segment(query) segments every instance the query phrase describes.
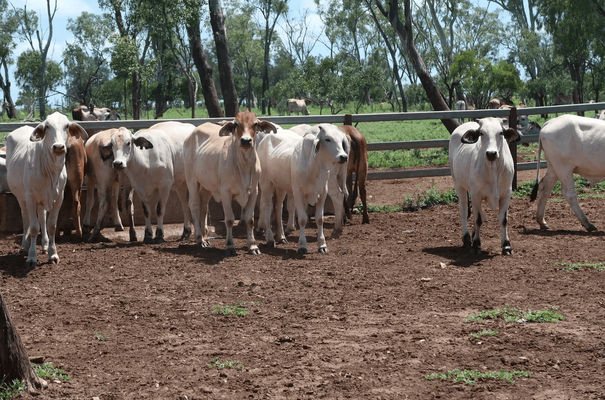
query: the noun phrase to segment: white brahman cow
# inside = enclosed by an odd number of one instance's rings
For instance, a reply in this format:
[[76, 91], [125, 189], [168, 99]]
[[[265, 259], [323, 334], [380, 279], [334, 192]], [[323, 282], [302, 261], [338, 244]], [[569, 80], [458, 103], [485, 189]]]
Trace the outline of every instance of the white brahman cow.
[[287, 243], [281, 220], [283, 201], [286, 194], [294, 199], [300, 230], [298, 253], [303, 254], [308, 253], [305, 232], [307, 220], [307, 205], [315, 205], [315, 222], [317, 226], [317, 235], [318, 251], [326, 254], [328, 250], [323, 232], [323, 209], [328, 190], [329, 174], [334, 165], [347, 163], [348, 157], [344, 144], [348, 142], [345, 134], [332, 124], [320, 124], [311, 128], [303, 137], [291, 131], [281, 130], [275, 135], [267, 136], [259, 145], [258, 151], [262, 169], [261, 182], [261, 204], [265, 217], [265, 236], [268, 247], [274, 247], [275, 243], [270, 224], [270, 219], [273, 202], [272, 195], [276, 192], [276, 202], [277, 238], [280, 243]]
[[[187, 200], [187, 185], [185, 177], [185, 167], [183, 157], [183, 145], [185, 140], [194, 129], [194, 125], [171, 121], [154, 125], [149, 129], [137, 131], [134, 135], [127, 130], [116, 132], [112, 135], [111, 143], [100, 149], [108, 155], [111, 151], [114, 157], [113, 166], [117, 171], [125, 171], [133, 188], [141, 199], [146, 223], [144, 238], [144, 243], [160, 243], [164, 242], [163, 220], [165, 215], [166, 207], [171, 190], [176, 191], [181, 203], [184, 216], [184, 227], [181, 239], [185, 239], [190, 235], [191, 215]], [[157, 216], [157, 224], [155, 237], [153, 237], [151, 222], [151, 215], [154, 210]]]
[[198, 126], [185, 141], [184, 152], [186, 178], [189, 191], [189, 204], [194, 221], [196, 242], [204, 247], [209, 246], [207, 221], [208, 203], [212, 197], [223, 205], [226, 230], [226, 255], [235, 255], [235, 248], [232, 231], [235, 219], [231, 201], [236, 200], [243, 208], [243, 216], [247, 231], [247, 244], [249, 252], [256, 255], [261, 253], [255, 242], [253, 230], [254, 220], [254, 208], [258, 194], [258, 183], [261, 172], [260, 163], [257, 156], [255, 141], [258, 132], [275, 132], [277, 128], [267, 121], [259, 121], [255, 114], [246, 110], [237, 114], [234, 120], [223, 125], [208, 123]]
[[[466, 110], [466, 102], [463, 100], [457, 100], [455, 104], [455, 110], [460, 111]], [[458, 118], [459, 123], [464, 123], [464, 118]]]
[[309, 112], [308, 112], [306, 103], [304, 99], [288, 99], [287, 102], [288, 115], [289, 115], [293, 112], [296, 112], [297, 116], [300, 112], [301, 113], [305, 115], [309, 115]]
[[58, 215], [62, 202], [67, 176], [65, 165], [68, 136], [78, 137], [86, 133], [77, 123], [70, 122], [65, 115], [55, 111], [35, 128], [27, 126], [22, 127], [10, 133], [6, 139], [6, 164], [10, 189], [17, 199], [21, 208], [24, 230], [21, 248], [22, 253], [28, 252], [26, 263], [32, 268], [37, 262], [36, 242], [38, 234], [42, 233], [42, 251], [48, 250], [48, 261], [59, 263], [55, 240], [55, 234]]
[[[513, 129], [505, 128], [503, 120], [496, 118], [485, 118], [474, 122], [468, 122], [459, 126], [452, 134], [449, 145], [449, 160], [451, 168], [451, 172], [459, 202], [459, 209], [461, 217], [463, 243], [465, 247], [470, 246], [471, 254], [481, 254], [480, 228], [485, 218], [481, 208], [481, 202], [485, 199], [493, 210], [499, 209], [499, 221], [501, 229], [502, 255], [508, 255], [514, 253], [507, 234], [507, 221], [508, 205], [510, 200], [514, 173], [514, 166], [508, 143], [520, 140], [520, 135]], [[468, 231], [467, 222], [469, 206], [468, 201], [468, 191], [470, 195], [475, 226], [472, 239]]]
[[544, 152], [548, 167], [545, 176], [539, 181], [540, 168], [538, 164], [536, 181], [531, 196], [531, 202], [538, 197], [536, 218], [542, 230], [549, 228], [544, 218], [546, 202], [557, 181], [560, 180], [562, 193], [578, 218], [587, 231], [594, 231], [598, 229], [592, 224], [579, 206], [573, 175], [578, 173], [592, 183], [596, 183], [605, 180], [605, 166], [603, 162], [605, 155], [605, 121], [571, 115], [563, 115], [546, 122], [542, 128], [539, 137], [538, 160], [540, 160], [542, 149]]

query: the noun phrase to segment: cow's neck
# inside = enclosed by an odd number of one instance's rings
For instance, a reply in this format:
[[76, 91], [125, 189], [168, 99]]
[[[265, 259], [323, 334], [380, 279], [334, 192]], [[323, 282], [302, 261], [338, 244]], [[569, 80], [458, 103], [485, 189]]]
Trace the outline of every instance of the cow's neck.
[[38, 176], [46, 176], [50, 181], [50, 188], [59, 188], [58, 182], [61, 174], [65, 166], [65, 153], [59, 156], [55, 156], [52, 152], [46, 152], [47, 148], [43, 142], [36, 142], [36, 154], [41, 155], [41, 156], [35, 158], [43, 160], [41, 163], [33, 163], [39, 165], [41, 169], [41, 174]]
[[241, 177], [245, 198], [245, 203], [251, 192], [255, 183], [254, 175], [256, 170], [257, 155], [253, 145], [249, 150], [242, 150], [236, 143], [235, 160], [235, 166], [239, 176]]

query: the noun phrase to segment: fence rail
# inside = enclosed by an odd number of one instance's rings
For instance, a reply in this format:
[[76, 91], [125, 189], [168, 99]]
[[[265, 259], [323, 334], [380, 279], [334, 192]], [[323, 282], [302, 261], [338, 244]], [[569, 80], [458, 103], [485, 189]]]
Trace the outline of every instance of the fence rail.
[[[518, 115], [531, 115], [581, 112], [605, 109], [605, 102], [555, 106], [485, 110], [443, 111], [362, 114], [291, 116], [266, 116], [261, 119], [278, 124], [309, 124], [320, 123], [349, 124], [361, 122], [401, 121], [434, 119], [467, 118], [504, 117], [516, 120]], [[448, 138], [441, 140], [431, 140], [396, 142], [368, 143], [368, 151], [376, 151], [436, 148], [447, 148], [449, 144]], [[428, 169], [387, 171], [370, 172], [368, 176], [369, 180], [410, 178], [451, 175], [450, 168], [432, 168]], [[117, 128], [122, 126], [129, 129], [145, 129], [164, 120], [125, 120], [123, 121], [81, 121], [77, 123], [85, 129], [104, 129]], [[23, 126], [37, 126], [38, 122], [26, 122], [24, 123], [0, 123], [0, 132], [9, 132]], [[197, 126], [207, 122], [220, 122], [230, 118], [197, 118], [193, 119], [177, 119], [184, 123], [190, 123]], [[536, 169], [537, 162], [519, 163], [515, 170], [527, 170]], [[521, 143], [537, 142], [538, 135], [522, 137]], [[546, 167], [546, 163], [542, 161], [541, 168]]]

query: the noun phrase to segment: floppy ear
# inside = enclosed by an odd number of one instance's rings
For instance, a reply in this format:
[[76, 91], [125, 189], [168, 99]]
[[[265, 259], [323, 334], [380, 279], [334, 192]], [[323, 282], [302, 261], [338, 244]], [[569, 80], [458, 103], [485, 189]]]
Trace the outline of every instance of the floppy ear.
[[111, 141], [105, 145], [99, 144], [99, 150], [102, 161], [106, 161], [113, 158], [112, 142]]
[[501, 133], [506, 139], [509, 143], [515, 142], [519, 142], [521, 139], [521, 134], [516, 131], [515, 129], [507, 128]]
[[274, 125], [267, 121], [259, 121], [258, 125], [257, 126], [257, 130], [258, 132], [271, 133], [271, 132], [276, 133], [277, 131], [276, 127]]
[[68, 131], [69, 135], [73, 136], [73, 137], [77, 138], [81, 137], [83, 141], [89, 140], [88, 139], [88, 135], [86, 131], [80, 126], [77, 123], [73, 122], [69, 125]]
[[136, 146], [137, 146], [142, 150], [143, 148], [147, 149], [151, 149], [153, 148], [153, 144], [147, 139], [141, 136], [140, 137], [136, 137], [133, 142]]
[[237, 123], [233, 122], [228, 122], [223, 125], [219, 132], [219, 136], [232, 136], [237, 126]]
[[462, 136], [461, 141], [461, 143], [466, 144], [472, 144], [476, 143], [481, 135], [481, 132], [478, 130], [469, 130]]
[[46, 132], [46, 128], [44, 123], [40, 123], [34, 130], [31, 134], [30, 137], [30, 141], [34, 142], [35, 141], [40, 141], [44, 139]]

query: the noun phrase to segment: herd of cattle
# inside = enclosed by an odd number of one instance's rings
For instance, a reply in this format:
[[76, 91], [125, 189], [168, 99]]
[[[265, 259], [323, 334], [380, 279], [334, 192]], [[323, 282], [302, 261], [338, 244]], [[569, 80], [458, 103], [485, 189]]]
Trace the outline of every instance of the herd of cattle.
[[[172, 121], [163, 122], [134, 133], [123, 127], [105, 130], [91, 135], [60, 112], [55, 112], [36, 127], [24, 126], [10, 133], [6, 140], [6, 163], [8, 187], [18, 200], [23, 217], [23, 234], [21, 253], [28, 255], [26, 262], [30, 267], [37, 263], [36, 237], [41, 234], [42, 252], [48, 251], [49, 262], [59, 262], [55, 241], [57, 222], [64, 194], [71, 193], [74, 219], [77, 235], [90, 232], [90, 241], [99, 240], [104, 218], [110, 206], [116, 230], [124, 230], [117, 206], [120, 188], [124, 189], [131, 241], [136, 241], [133, 214], [133, 190], [140, 197], [145, 218], [144, 243], [161, 243], [164, 239], [163, 221], [170, 192], [175, 190], [180, 200], [184, 216], [182, 240], [190, 237], [193, 222], [196, 243], [204, 247], [209, 246], [208, 207], [211, 198], [222, 204], [226, 229], [226, 255], [235, 254], [232, 230], [236, 219], [231, 205], [234, 200], [243, 208], [239, 221], [247, 228], [247, 249], [252, 254], [260, 254], [254, 235], [254, 213], [259, 193], [260, 199], [257, 233], [264, 228], [266, 244], [270, 247], [287, 242], [286, 235], [295, 229], [295, 213], [300, 229], [298, 253], [307, 254], [305, 232], [308, 205], [315, 206], [318, 252], [328, 252], [323, 230], [324, 202], [329, 195], [335, 211], [334, 238], [341, 235], [345, 218], [351, 216], [358, 188], [363, 205], [363, 223], [368, 223], [365, 185], [368, 171], [366, 139], [355, 127], [328, 124], [302, 125], [287, 129], [260, 119], [253, 113], [243, 110], [231, 121], [195, 125]], [[520, 118], [518, 130], [509, 128], [502, 118], [485, 118], [462, 124], [452, 134], [449, 147], [449, 159], [461, 217], [463, 245], [474, 254], [481, 253], [480, 228], [485, 218], [481, 205], [484, 199], [493, 210], [497, 209], [501, 231], [502, 255], [514, 253], [507, 232], [507, 216], [514, 172], [514, 166], [508, 143], [519, 141], [524, 132], [538, 130], [540, 135], [538, 157], [544, 151], [549, 169], [541, 181], [538, 169], [532, 200], [536, 198], [539, 190], [537, 220], [543, 229], [549, 228], [544, 219], [546, 201], [557, 180], [561, 180], [563, 194], [588, 232], [596, 229], [579, 207], [573, 177], [574, 172], [594, 182], [605, 179], [605, 120], [565, 115], [546, 122], [542, 128]], [[86, 211], [80, 228], [80, 197], [85, 178], [87, 189]], [[99, 206], [97, 220], [91, 232], [91, 213], [96, 186]], [[289, 213], [285, 232], [281, 219], [285, 199]], [[473, 204], [474, 235], [469, 234], [467, 222]], [[151, 222], [152, 212], [157, 216], [156, 232], [153, 236]], [[273, 215], [276, 220], [275, 237], [271, 225]], [[353, 173], [357, 178], [353, 189]]]

